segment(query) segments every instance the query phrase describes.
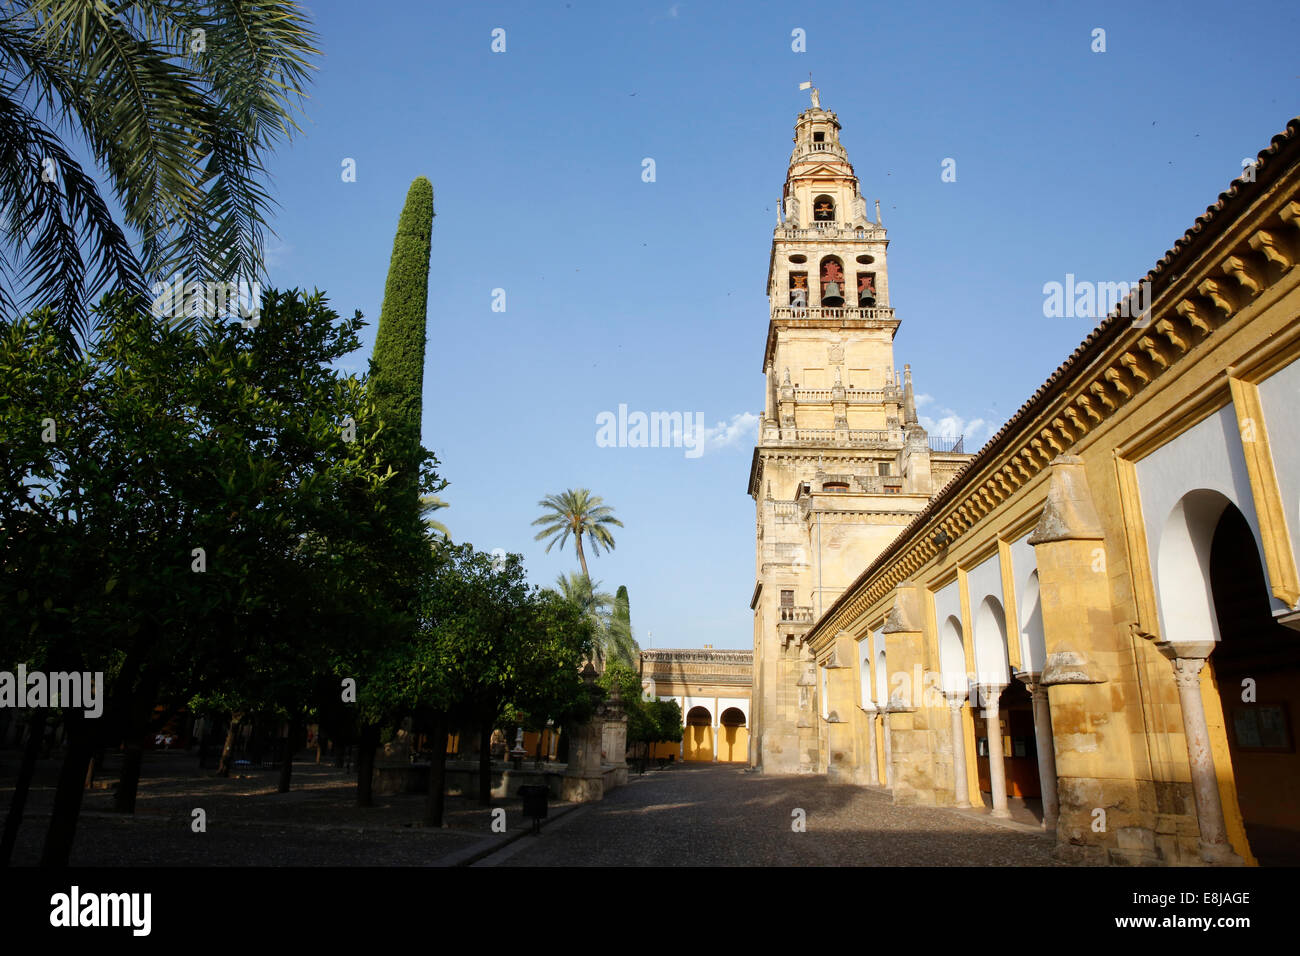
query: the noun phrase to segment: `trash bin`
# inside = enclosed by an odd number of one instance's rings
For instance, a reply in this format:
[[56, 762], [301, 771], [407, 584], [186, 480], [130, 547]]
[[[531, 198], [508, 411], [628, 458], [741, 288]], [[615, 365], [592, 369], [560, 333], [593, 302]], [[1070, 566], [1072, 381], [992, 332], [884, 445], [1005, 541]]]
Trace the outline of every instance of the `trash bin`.
[[524, 815], [531, 818], [533, 822], [533, 833], [540, 832], [540, 821], [548, 816], [548, 788], [544, 785], [524, 785], [519, 788], [518, 794], [522, 801]]

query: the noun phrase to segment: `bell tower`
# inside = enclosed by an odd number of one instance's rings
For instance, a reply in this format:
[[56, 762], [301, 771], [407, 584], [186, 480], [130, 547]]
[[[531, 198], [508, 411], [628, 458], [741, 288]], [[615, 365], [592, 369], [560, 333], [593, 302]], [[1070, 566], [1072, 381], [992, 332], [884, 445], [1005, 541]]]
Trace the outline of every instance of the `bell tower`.
[[818, 90], [812, 89], [812, 106], [799, 114], [769, 260], [767, 288], [770, 314], [762, 367], [765, 378], [765, 403], [747, 488], [756, 505], [756, 584], [751, 604], [754, 615], [754, 691], [749, 763], [772, 773], [815, 771], [824, 715], [814, 712], [814, 662], [802, 639], [810, 627], [969, 457], [960, 449], [936, 453], [916, 417], [909, 367], [900, 375], [895, 365], [893, 341], [900, 324], [891, 305], [887, 268], [888, 241], [876, 202], [872, 219], [841, 138], [838, 115], [821, 107]]

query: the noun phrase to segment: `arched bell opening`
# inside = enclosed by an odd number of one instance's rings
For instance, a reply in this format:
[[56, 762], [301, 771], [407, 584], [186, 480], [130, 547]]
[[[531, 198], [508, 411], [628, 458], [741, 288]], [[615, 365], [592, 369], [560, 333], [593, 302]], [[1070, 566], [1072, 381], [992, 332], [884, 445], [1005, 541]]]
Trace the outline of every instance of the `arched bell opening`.
[[790, 306], [796, 308], [806, 308], [808, 304], [808, 272], [790, 272], [789, 277], [788, 293]]
[[822, 259], [820, 266], [821, 292], [821, 305], [825, 307], [842, 307], [845, 301], [844, 296], [845, 282], [843, 264], [838, 257], [829, 256]]
[[858, 272], [857, 277], [857, 300], [859, 308], [873, 308], [876, 304], [876, 292], [875, 281], [876, 277], [874, 272]]
[[835, 203], [831, 196], [823, 194], [816, 197], [813, 202], [814, 222], [833, 222], [836, 220], [835, 211]]

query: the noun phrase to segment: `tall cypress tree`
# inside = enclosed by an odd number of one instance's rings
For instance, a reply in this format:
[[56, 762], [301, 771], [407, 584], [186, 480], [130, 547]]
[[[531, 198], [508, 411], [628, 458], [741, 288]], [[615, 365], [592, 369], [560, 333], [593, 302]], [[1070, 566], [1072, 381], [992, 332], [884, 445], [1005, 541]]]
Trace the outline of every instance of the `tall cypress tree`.
[[[418, 176], [410, 186], [395, 236], [371, 366], [369, 393], [384, 429], [380, 443], [382, 459], [393, 471], [387, 521], [393, 610], [413, 621], [420, 574], [430, 554], [421, 517], [421, 469], [426, 463], [437, 464], [435, 457], [421, 445], [422, 390], [426, 340], [427, 305], [433, 211], [433, 189], [428, 179]], [[385, 707], [380, 693], [362, 709], [362, 723], [358, 765], [358, 806], [370, 806], [374, 763]], [[433, 484], [423, 490], [437, 492], [445, 485], [433, 475]], [[399, 643], [411, 635], [400, 635]]]
[[636, 659], [640, 649], [634, 638], [630, 620], [630, 604], [628, 590], [625, 585], [620, 585], [617, 591], [609, 624], [607, 656], [632, 667], [636, 667]]
[[433, 212], [433, 187], [426, 177], [417, 177], [410, 186], [395, 237], [372, 360], [371, 396], [389, 437], [384, 443], [389, 462], [398, 474], [396, 488], [400, 511], [393, 519], [419, 525], [418, 471], [423, 457], [421, 445], [422, 389], [426, 342], [427, 298]]

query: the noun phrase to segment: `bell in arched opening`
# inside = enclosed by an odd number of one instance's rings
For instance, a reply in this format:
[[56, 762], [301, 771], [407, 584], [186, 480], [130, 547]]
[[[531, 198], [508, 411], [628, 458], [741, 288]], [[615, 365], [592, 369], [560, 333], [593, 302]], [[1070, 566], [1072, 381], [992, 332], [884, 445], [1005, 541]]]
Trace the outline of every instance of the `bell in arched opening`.
[[876, 303], [873, 274], [859, 274], [858, 279], [858, 308], [873, 308]]
[[844, 305], [844, 279], [842, 266], [836, 259], [828, 259], [823, 261], [821, 271], [822, 294], [821, 299], [821, 305], [827, 307], [840, 307]]

